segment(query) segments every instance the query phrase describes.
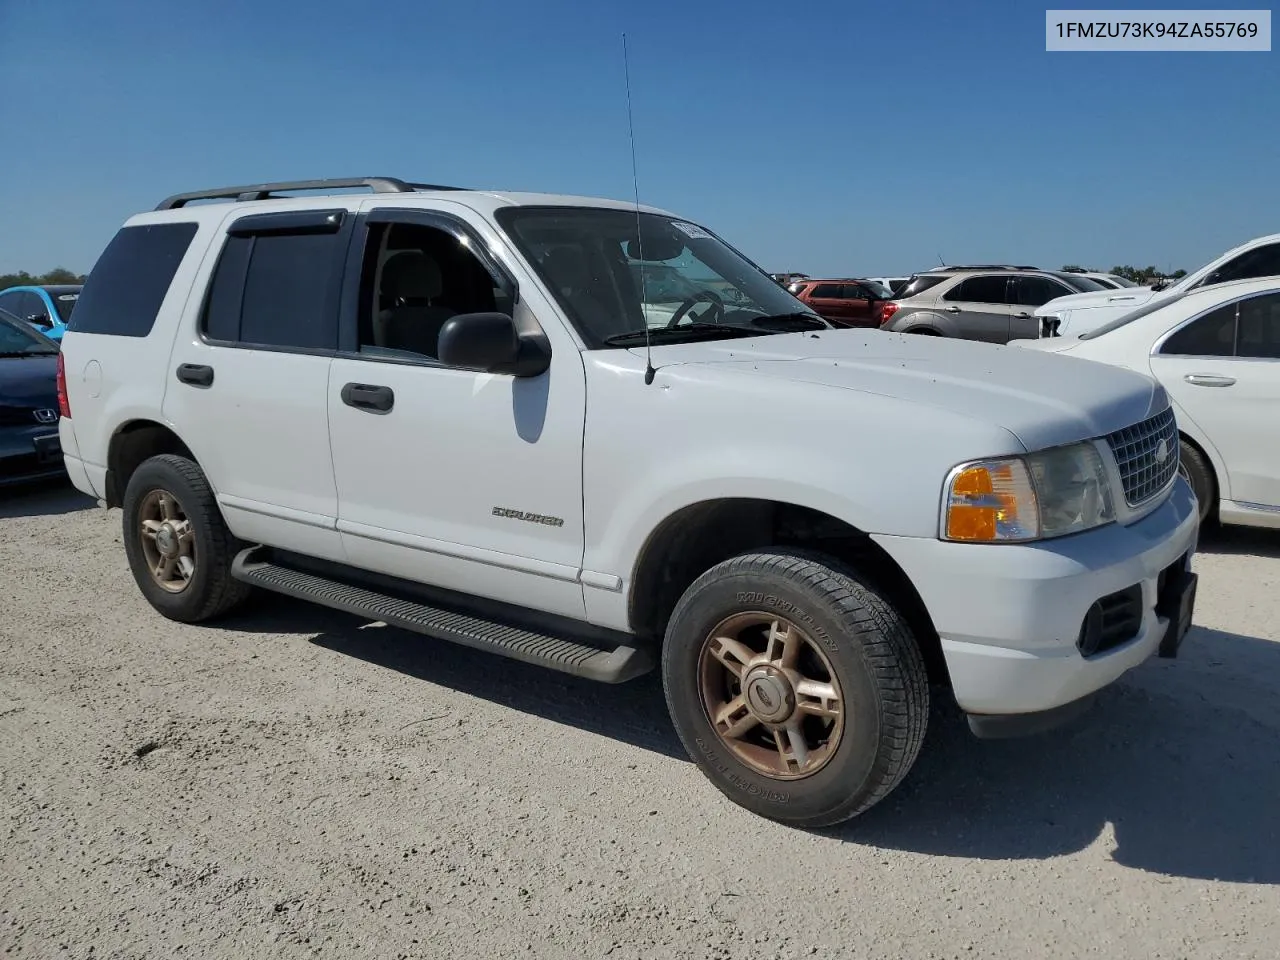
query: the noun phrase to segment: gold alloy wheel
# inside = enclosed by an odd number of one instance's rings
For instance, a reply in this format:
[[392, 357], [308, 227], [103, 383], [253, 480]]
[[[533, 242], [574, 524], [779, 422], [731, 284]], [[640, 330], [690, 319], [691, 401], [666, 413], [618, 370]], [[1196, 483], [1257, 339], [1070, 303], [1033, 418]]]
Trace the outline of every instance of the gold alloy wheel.
[[180, 593], [187, 587], [196, 570], [194, 531], [179, 501], [168, 491], [157, 489], [148, 493], [141, 502], [139, 509], [139, 535], [145, 561], [151, 576], [158, 586], [171, 593]]
[[816, 773], [834, 757], [844, 731], [844, 705], [841, 688], [829, 660], [813, 639], [789, 620], [764, 612], [745, 612], [729, 617], [716, 626], [704, 642], [698, 662], [700, 696], [706, 713], [723, 744], [742, 762], [767, 777], [782, 780], [802, 779]]

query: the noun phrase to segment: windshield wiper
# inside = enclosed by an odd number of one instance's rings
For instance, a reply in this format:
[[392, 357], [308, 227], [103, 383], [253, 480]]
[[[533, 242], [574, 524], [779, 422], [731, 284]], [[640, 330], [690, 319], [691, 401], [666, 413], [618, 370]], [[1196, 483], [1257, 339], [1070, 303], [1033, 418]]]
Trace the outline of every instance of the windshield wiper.
[[[696, 322], [675, 327], [661, 327], [648, 329], [647, 335], [650, 342], [657, 342], [718, 335], [728, 337], [758, 336], [763, 332], [756, 328], [738, 325]], [[612, 346], [622, 346], [632, 344], [642, 344], [646, 342], [646, 330], [637, 330], [613, 335], [604, 339], [604, 344]]]

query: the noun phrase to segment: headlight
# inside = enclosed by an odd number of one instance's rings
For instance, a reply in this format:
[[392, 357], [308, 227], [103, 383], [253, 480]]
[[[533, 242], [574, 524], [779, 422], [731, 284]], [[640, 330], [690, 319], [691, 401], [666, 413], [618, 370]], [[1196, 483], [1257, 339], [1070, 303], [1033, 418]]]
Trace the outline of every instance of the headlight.
[[946, 485], [942, 531], [943, 539], [968, 542], [1019, 542], [1056, 537], [1089, 529], [1114, 521], [1115, 515], [1112, 493], [1101, 456], [1091, 441], [1020, 456], [961, 464], [951, 472]]

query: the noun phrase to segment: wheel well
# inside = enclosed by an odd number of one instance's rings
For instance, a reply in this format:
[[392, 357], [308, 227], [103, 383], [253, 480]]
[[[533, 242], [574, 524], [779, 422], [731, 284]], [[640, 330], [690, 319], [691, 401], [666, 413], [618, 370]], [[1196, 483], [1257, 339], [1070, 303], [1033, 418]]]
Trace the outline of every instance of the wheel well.
[[153, 456], [166, 453], [177, 454], [193, 458], [189, 449], [173, 431], [163, 425], [150, 421], [138, 420], [125, 424], [113, 436], [109, 446], [105, 498], [107, 505], [113, 507], [122, 507], [124, 492], [133, 473], [141, 463]]
[[827, 554], [849, 566], [885, 595], [907, 620], [921, 648], [932, 682], [949, 682], [938, 634], [917, 590], [891, 556], [862, 531], [834, 517], [815, 510], [775, 501], [734, 498], [703, 502], [686, 507], [666, 519], [651, 535], [640, 555], [629, 598], [629, 619], [633, 630], [644, 639], [660, 644], [677, 602], [694, 580], [711, 567], [742, 552], [769, 547], [804, 547]]
[[905, 333], [921, 335], [942, 336], [944, 335], [933, 327], [921, 325], [922, 326], [911, 327], [904, 331]]

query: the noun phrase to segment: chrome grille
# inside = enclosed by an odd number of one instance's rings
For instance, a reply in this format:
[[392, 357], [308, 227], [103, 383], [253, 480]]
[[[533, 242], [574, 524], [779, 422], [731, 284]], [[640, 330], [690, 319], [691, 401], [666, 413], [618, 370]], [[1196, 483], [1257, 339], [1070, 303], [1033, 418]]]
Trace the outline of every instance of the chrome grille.
[[[1179, 435], [1172, 407], [1163, 412], [1134, 425], [1110, 434], [1106, 438], [1117, 462], [1127, 505], [1134, 506], [1142, 504], [1163, 490], [1174, 477], [1179, 465]], [[1158, 458], [1163, 445], [1164, 459]]]

